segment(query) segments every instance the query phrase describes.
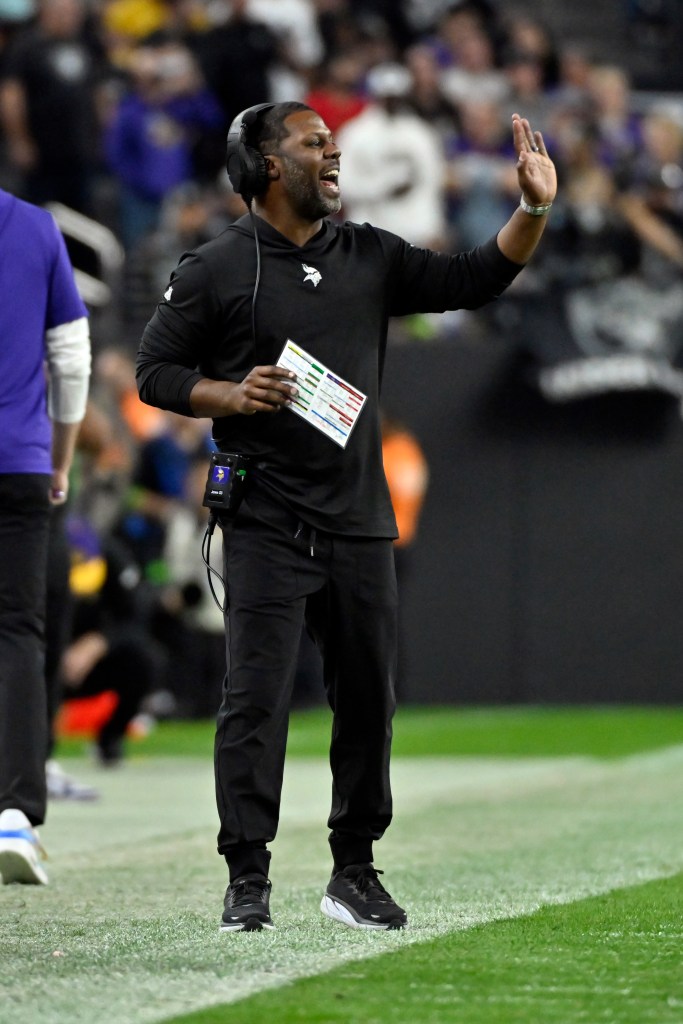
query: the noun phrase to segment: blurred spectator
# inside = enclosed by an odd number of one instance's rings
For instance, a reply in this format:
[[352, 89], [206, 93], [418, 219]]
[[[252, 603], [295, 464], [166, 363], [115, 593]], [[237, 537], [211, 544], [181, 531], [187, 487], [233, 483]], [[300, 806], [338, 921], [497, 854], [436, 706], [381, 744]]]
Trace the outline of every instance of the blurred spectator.
[[250, 15], [268, 25], [284, 42], [285, 46], [293, 61], [298, 67], [312, 67], [319, 63], [323, 55], [322, 41], [319, 32], [315, 4], [310, 0], [247, 0], [247, 7]]
[[398, 59], [398, 54], [413, 41], [413, 35], [403, 20], [401, 4], [388, 0], [314, 0], [317, 11], [317, 21], [325, 52], [323, 63], [337, 56], [352, 54], [366, 69], [375, 64]]
[[142, 443], [138, 450], [136, 463], [132, 475], [127, 507], [124, 511], [117, 532], [134, 555], [147, 576], [157, 582], [165, 581], [163, 557], [168, 524], [184, 499], [190, 468], [198, 454], [207, 458], [212, 446], [209, 420], [192, 419], [169, 412], [163, 412], [164, 429]]
[[80, 514], [86, 515], [95, 530], [104, 537], [112, 530], [119, 519], [130, 489], [130, 482], [139, 446], [145, 438], [154, 436], [165, 428], [163, 415], [140, 402], [137, 394], [130, 391], [131, 378], [134, 383], [134, 371], [130, 356], [120, 348], [106, 348], [95, 357], [90, 404], [86, 418], [87, 426], [95, 416], [104, 421], [107, 438], [101, 449], [86, 461], [81, 453], [78, 465], [86, 467], [78, 492], [75, 506]]
[[683, 87], [683, 70], [680, 59], [683, 36], [683, 8], [678, 0], [627, 0], [622, 4], [623, 16], [627, 19], [626, 34], [622, 45], [629, 56], [629, 65], [638, 89], [658, 91], [680, 91]]
[[683, 265], [683, 127], [679, 110], [675, 113], [664, 107], [656, 107], [644, 117], [642, 125], [643, 146], [621, 168], [618, 178], [621, 192], [619, 205], [622, 213], [645, 246], [645, 260], [641, 268], [652, 282], [659, 280], [660, 284], [678, 282]]
[[169, 24], [171, 12], [170, 5], [162, 0], [104, 0], [101, 12], [102, 35], [109, 57], [113, 64], [124, 71], [128, 70], [130, 58], [141, 41], [166, 28]]
[[338, 134], [337, 141], [342, 151], [344, 213], [350, 220], [361, 223], [367, 221], [398, 234], [417, 245], [442, 248], [445, 242], [445, 219], [443, 203], [443, 186], [445, 166], [441, 142], [437, 132], [408, 108], [406, 98], [412, 85], [411, 73], [402, 65], [391, 64], [375, 67], [368, 76], [367, 87], [373, 101], [360, 115], [345, 125]]
[[357, 116], [367, 106], [367, 100], [361, 90], [361, 83], [366, 69], [356, 54], [345, 53], [332, 57], [322, 65], [317, 74], [317, 80], [305, 97], [304, 102], [319, 113], [326, 125], [335, 136], [342, 125]]
[[589, 88], [593, 106], [593, 115], [599, 131], [601, 157], [609, 166], [614, 168], [624, 160], [631, 158], [641, 145], [642, 139], [639, 116], [633, 108], [630, 81], [627, 72], [622, 68], [610, 65], [597, 65], [590, 73]]
[[120, 101], [106, 130], [105, 142], [108, 162], [120, 185], [120, 229], [124, 244], [129, 251], [140, 238], [157, 227], [164, 197], [174, 188], [193, 179], [194, 169], [192, 157], [193, 146], [202, 131], [215, 129], [222, 124], [223, 116], [217, 101], [205, 86], [189, 50], [175, 42], [162, 42], [158, 45], [139, 46], [131, 61], [131, 89]]
[[493, 40], [486, 32], [478, 28], [472, 28], [458, 38], [457, 49], [453, 55], [454, 59], [452, 64], [443, 70], [441, 78], [442, 89], [451, 102], [456, 104], [471, 100], [488, 99], [493, 102], [501, 102], [508, 92], [508, 85], [505, 76], [497, 66]]
[[323, 43], [318, 26], [315, 7], [312, 0], [247, 0], [246, 8], [250, 17], [267, 25], [279, 41], [279, 59], [270, 72], [270, 98], [277, 101], [301, 100], [305, 94], [307, 86], [307, 77], [314, 68], [320, 65], [324, 55]]
[[559, 107], [587, 113], [592, 107], [590, 88], [591, 77], [594, 66], [594, 62], [589, 49], [586, 45], [576, 42], [569, 42], [560, 47], [558, 55], [558, 82], [553, 94], [554, 103]]
[[209, 9], [213, 19], [207, 30], [185, 35], [185, 42], [192, 49], [208, 87], [220, 104], [223, 116], [219, 136], [216, 140], [212, 159], [206, 154], [206, 160], [211, 161], [215, 173], [225, 164], [225, 139], [232, 120], [243, 110], [250, 106], [270, 99], [270, 71], [279, 55], [277, 37], [265, 23], [250, 12], [247, 0], [215, 0]]
[[[615, 212], [613, 206], [615, 192], [613, 176], [600, 157], [600, 141], [597, 129], [593, 122], [572, 111], [568, 111], [556, 118], [554, 128], [557, 159], [563, 178], [563, 195], [560, 202], [568, 207], [582, 235], [590, 235], [610, 220], [615, 227]], [[562, 216], [568, 212], [563, 209]]]
[[368, 69], [381, 64], [400, 61], [400, 53], [388, 28], [383, 20], [363, 19], [360, 24], [359, 38], [354, 50], [362, 60]]
[[97, 357], [95, 365], [96, 382], [104, 388], [111, 400], [109, 412], [113, 414], [115, 421], [119, 420], [124, 429], [124, 433], [132, 438], [137, 445], [163, 432], [165, 425], [163, 413], [141, 402], [135, 384], [135, 368], [132, 356], [120, 348], [110, 348], [101, 352]]
[[73, 627], [73, 596], [69, 581], [71, 558], [66, 526], [67, 519], [85, 485], [83, 461], [94, 461], [112, 444], [112, 429], [109, 421], [89, 398], [77, 440], [75, 458], [70, 475], [69, 504], [52, 509], [48, 550], [45, 672], [46, 678], [49, 734], [46, 767], [48, 800], [93, 800], [99, 798], [99, 790], [69, 775], [54, 757], [57, 744], [56, 723], [63, 703], [63, 691], [60, 667], [62, 656], [71, 639]]
[[100, 538], [89, 522], [83, 518], [71, 517], [67, 522], [67, 533], [71, 554], [70, 587], [75, 598], [72, 637], [62, 656], [60, 673], [66, 699], [88, 697], [105, 692], [115, 693], [117, 700], [112, 712], [99, 729], [96, 739], [96, 755], [103, 766], [118, 765], [124, 754], [124, 740], [127, 728], [137, 713], [147, 692], [154, 687], [163, 669], [163, 657], [149, 633], [149, 603], [143, 586], [139, 567], [123, 544], [112, 537]]
[[449, 243], [452, 250], [469, 249], [494, 235], [500, 222], [510, 215], [520, 199], [507, 118], [504, 120], [499, 104], [482, 99], [460, 104], [461, 133], [448, 155], [449, 222], [452, 234]]
[[[354, 20], [364, 21], [366, 25], [373, 20], [381, 22], [387, 29], [395, 46], [401, 51], [414, 40], [414, 34], [406, 17], [404, 0], [348, 0], [348, 7]], [[324, 5], [324, 0], [317, 0], [318, 9]]]
[[450, 5], [439, 21], [437, 33], [425, 41], [431, 47], [441, 68], [441, 87], [452, 104], [470, 98], [502, 100], [507, 88], [505, 79], [497, 65], [496, 31], [495, 16], [491, 6], [468, 0], [462, 3]]
[[[155, 632], [170, 652], [169, 666], [164, 684], [171, 692], [176, 713], [184, 717], [213, 717], [220, 701], [223, 678], [225, 674], [225, 639], [223, 613], [214, 599], [201, 555], [209, 511], [202, 505], [209, 463], [205, 453], [197, 453], [192, 459], [186, 476], [182, 502], [176, 507], [169, 519], [163, 553], [168, 578], [161, 591], [160, 607], [155, 618]], [[211, 565], [218, 574], [223, 575], [221, 539], [214, 539], [210, 552]], [[220, 603], [224, 597], [223, 589], [217, 577], [212, 575], [213, 589]]]
[[486, 0], [443, 0], [434, 6], [434, 11], [429, 19], [423, 18], [421, 27], [423, 31], [431, 31], [435, 26], [436, 30], [433, 42], [437, 49], [441, 65], [445, 67], [458, 63], [458, 56], [461, 43], [470, 33], [482, 31], [494, 42], [498, 32], [498, 13], [494, 5]]
[[3, 67], [3, 79], [0, 88], [0, 114], [7, 141], [9, 162], [22, 179], [24, 197], [38, 204], [56, 200], [85, 213], [92, 213], [94, 178], [100, 164], [100, 130], [96, 106], [98, 85], [106, 75], [107, 67], [103, 49], [89, 28], [85, 0], [41, 0], [36, 23], [17, 33]]
[[416, 34], [421, 35], [433, 30], [438, 20], [448, 8], [458, 6], [451, 0], [404, 0], [403, 6], [408, 24]]
[[317, 21], [325, 53], [324, 61], [335, 56], [353, 51], [359, 37], [360, 31], [359, 19], [353, 13], [347, 0], [316, 0]]
[[503, 12], [501, 29], [504, 37], [504, 62], [506, 54], [512, 54], [532, 60], [539, 65], [541, 76], [541, 89], [546, 90], [556, 88], [559, 76], [559, 58], [550, 28], [536, 17], [524, 12], [513, 12]]
[[100, 14], [101, 31], [110, 59], [115, 66], [125, 72], [129, 69], [130, 60], [139, 44], [163, 37], [190, 45], [191, 38], [208, 30], [212, 25], [211, 10], [216, 5], [209, 5], [203, 0], [104, 0]]
[[503, 70], [508, 83], [508, 95], [502, 109], [506, 118], [511, 117], [512, 113], [523, 110], [525, 116], [547, 136], [546, 142], [551, 142], [548, 130], [553, 106], [553, 102], [547, 90], [544, 65], [541, 59], [532, 53], [523, 50], [509, 49], [505, 53]]
[[79, 432], [74, 460], [70, 475], [71, 507], [82, 507], [81, 502], [101, 473], [107, 473], [111, 468], [120, 466], [123, 461], [120, 451], [115, 425], [101, 406], [93, 388], [87, 403], [85, 416]]
[[385, 36], [390, 40], [393, 54], [399, 52], [414, 41], [414, 33], [405, 17], [403, 0], [314, 0], [319, 30], [328, 56], [353, 51], [360, 38], [376, 35]]
[[[221, 179], [213, 187], [195, 182], [185, 184], [171, 191], [164, 199], [157, 229], [143, 237], [128, 255], [126, 270], [126, 289], [127, 301], [124, 315], [127, 334], [132, 339], [138, 339], [149, 318], [149, 311], [159, 300], [159, 296], [166, 290], [170, 276], [181, 254], [214, 237], [245, 212], [244, 202], [228, 184], [227, 174], [223, 172]], [[139, 404], [136, 389], [135, 398]], [[151, 413], [151, 407], [144, 407]]]
[[446, 96], [442, 87], [440, 69], [433, 50], [424, 44], [416, 44], [408, 49], [405, 54], [405, 63], [412, 76], [412, 86], [408, 98], [411, 107], [418, 116], [437, 130], [444, 143], [451, 142], [458, 132], [458, 109]]

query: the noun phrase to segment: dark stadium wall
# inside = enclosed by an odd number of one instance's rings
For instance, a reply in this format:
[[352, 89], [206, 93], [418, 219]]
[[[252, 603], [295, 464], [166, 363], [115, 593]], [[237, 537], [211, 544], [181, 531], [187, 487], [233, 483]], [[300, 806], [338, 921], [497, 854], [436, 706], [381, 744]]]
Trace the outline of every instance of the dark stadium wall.
[[387, 363], [383, 404], [409, 424], [422, 444], [430, 465], [430, 485], [418, 534], [403, 583], [402, 645], [404, 668], [398, 694], [404, 702], [455, 703], [548, 702], [671, 703], [683, 701], [683, 427], [675, 400], [649, 395], [612, 396], [564, 406], [550, 406], [525, 381], [518, 357], [503, 343], [393, 344]]

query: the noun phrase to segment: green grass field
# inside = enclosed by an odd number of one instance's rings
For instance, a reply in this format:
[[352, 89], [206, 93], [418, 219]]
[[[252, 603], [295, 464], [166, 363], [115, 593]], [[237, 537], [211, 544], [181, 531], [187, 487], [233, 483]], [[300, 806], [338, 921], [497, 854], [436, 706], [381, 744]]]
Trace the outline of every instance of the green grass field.
[[325, 757], [330, 718], [323, 711], [301, 712], [293, 717], [280, 832], [273, 846], [273, 933], [221, 934], [217, 931], [227, 871], [216, 854], [210, 723], [167, 723], [130, 747], [130, 757], [119, 771], [97, 772], [86, 757], [82, 741], [64, 743], [60, 752], [69, 771], [102, 787], [102, 799], [96, 804], [55, 803], [41, 835], [50, 854], [48, 888], [0, 886], [0, 1021], [15, 1024], [183, 1024], [287, 1022], [524, 1024], [683, 1024], [683, 711], [679, 709], [405, 709], [397, 716], [394, 770], [395, 821], [376, 852], [388, 887], [411, 915], [409, 931], [365, 934], [324, 919], [317, 908], [330, 869], [325, 826], [331, 784]]

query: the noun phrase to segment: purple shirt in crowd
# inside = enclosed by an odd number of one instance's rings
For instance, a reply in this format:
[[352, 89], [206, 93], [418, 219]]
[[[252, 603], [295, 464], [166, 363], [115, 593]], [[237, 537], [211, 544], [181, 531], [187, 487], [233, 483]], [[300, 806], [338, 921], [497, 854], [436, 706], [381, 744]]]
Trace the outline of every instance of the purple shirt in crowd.
[[0, 473], [51, 473], [51, 426], [47, 411], [47, 392], [45, 366], [46, 352], [45, 331], [88, 315], [76, 287], [73, 272], [62, 236], [51, 214], [0, 190]]

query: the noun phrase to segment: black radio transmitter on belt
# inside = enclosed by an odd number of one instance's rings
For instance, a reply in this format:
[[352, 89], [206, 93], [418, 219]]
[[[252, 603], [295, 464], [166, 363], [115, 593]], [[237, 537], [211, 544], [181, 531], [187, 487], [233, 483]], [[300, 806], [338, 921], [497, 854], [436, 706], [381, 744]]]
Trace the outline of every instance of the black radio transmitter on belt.
[[250, 460], [245, 456], [232, 453], [215, 452], [211, 455], [207, 482], [203, 502], [203, 506], [231, 515], [236, 513], [244, 495], [249, 478], [249, 466]]

